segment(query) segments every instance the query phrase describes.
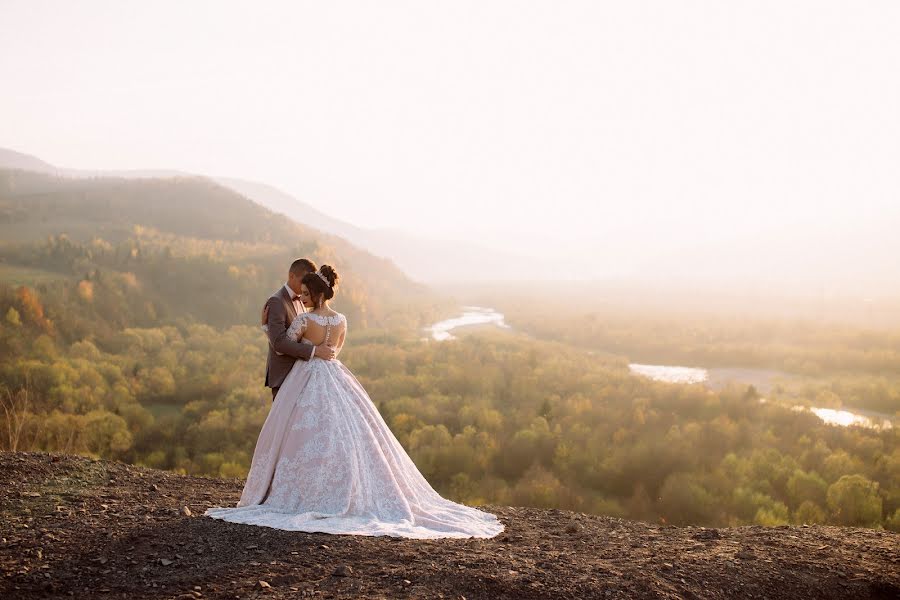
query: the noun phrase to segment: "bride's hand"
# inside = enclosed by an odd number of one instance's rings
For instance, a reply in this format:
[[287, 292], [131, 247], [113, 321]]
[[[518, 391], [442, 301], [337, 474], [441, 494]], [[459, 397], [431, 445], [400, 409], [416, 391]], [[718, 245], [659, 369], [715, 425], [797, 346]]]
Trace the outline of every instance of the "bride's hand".
[[267, 324], [269, 308], [267, 303], [263, 309], [261, 319], [261, 325], [265, 325]]

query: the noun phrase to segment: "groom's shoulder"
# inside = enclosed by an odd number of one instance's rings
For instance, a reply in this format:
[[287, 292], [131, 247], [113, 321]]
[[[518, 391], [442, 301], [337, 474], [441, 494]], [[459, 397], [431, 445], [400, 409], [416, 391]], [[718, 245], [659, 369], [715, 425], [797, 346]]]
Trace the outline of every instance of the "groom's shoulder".
[[270, 295], [269, 300], [269, 301], [276, 300], [280, 300], [282, 297], [282, 289], [284, 288], [279, 288]]

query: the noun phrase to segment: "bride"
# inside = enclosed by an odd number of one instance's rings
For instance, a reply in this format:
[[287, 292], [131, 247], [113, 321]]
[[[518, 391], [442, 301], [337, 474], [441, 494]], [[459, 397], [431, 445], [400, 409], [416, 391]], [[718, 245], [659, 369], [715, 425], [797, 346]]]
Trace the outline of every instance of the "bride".
[[[284, 530], [414, 538], [492, 538], [505, 528], [495, 515], [445, 499], [432, 488], [399, 443], [354, 375], [338, 360], [313, 359], [308, 361], [297, 360], [282, 384], [258, 438], [248, 476], [239, 502], [235, 508], [209, 508], [204, 515], [230, 522], [265, 526]], [[299, 313], [288, 330], [288, 335], [316, 345], [334, 346], [336, 358], [346, 341], [347, 319], [327, 306], [339, 278], [333, 267], [324, 264], [319, 271], [303, 276], [300, 300], [309, 311]]]

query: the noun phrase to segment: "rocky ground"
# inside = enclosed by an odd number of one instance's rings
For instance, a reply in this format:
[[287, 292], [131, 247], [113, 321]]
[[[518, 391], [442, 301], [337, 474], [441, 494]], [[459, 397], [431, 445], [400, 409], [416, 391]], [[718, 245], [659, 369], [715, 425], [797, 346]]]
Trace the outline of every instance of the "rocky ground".
[[208, 506], [234, 506], [241, 492], [242, 481], [192, 477], [75, 456], [0, 452], [0, 598], [384, 598], [509, 599], [552, 598], [780, 598], [900, 599], [900, 533], [830, 526], [709, 528], [664, 526], [564, 511], [500, 506], [482, 506], [500, 516], [507, 530], [491, 540], [418, 540], [289, 532], [228, 523], [200, 516]]

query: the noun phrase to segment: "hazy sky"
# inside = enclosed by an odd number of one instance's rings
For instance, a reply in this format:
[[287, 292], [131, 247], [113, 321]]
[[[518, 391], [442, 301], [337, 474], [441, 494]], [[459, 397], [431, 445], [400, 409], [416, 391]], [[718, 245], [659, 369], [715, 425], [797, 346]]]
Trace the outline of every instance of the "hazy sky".
[[236, 2], [0, 1], [0, 144], [69, 168], [170, 168], [255, 179], [276, 185], [332, 215], [363, 226], [401, 228], [428, 236], [457, 237], [553, 257], [583, 250], [581, 263], [626, 260], [602, 254], [626, 239], [650, 256], [674, 248], [737, 239], [776, 238], [800, 226], [816, 235], [842, 235], [851, 229], [898, 230], [900, 215], [900, 1], [585, 1]]

